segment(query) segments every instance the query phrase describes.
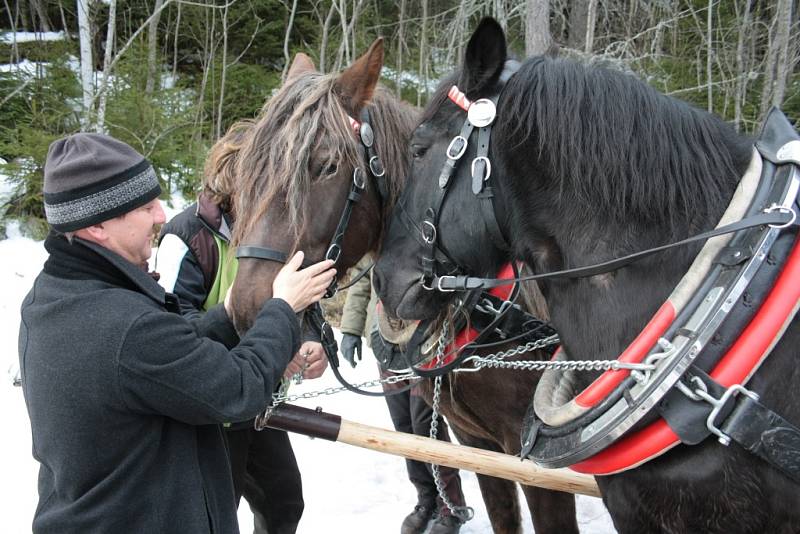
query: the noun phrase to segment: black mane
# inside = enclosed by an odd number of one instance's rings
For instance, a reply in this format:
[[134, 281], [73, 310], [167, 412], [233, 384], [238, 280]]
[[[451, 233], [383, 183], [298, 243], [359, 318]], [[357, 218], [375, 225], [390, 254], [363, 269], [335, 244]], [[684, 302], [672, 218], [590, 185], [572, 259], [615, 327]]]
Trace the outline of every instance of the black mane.
[[[605, 68], [585, 66], [568, 60], [538, 57], [526, 61], [501, 94], [495, 140], [531, 140], [528, 150], [537, 148], [541, 163], [551, 177], [557, 177], [561, 191], [571, 191], [581, 208], [614, 215], [620, 220], [634, 220], [646, 223], [666, 222], [674, 233], [676, 225], [684, 227], [708, 216], [725, 201], [752, 158], [752, 141], [736, 133], [731, 126], [711, 114], [659, 93], [633, 76]], [[505, 150], [520, 150], [521, 146], [510, 143]]]

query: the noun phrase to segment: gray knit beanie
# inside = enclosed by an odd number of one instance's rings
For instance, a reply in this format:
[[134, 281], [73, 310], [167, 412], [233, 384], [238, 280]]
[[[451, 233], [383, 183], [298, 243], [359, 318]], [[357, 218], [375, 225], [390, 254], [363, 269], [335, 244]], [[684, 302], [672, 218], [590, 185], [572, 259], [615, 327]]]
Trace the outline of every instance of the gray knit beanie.
[[44, 204], [47, 221], [56, 230], [63, 232], [73, 231], [117, 217], [149, 202], [160, 195], [161, 189], [153, 167], [144, 157], [127, 144], [105, 135], [88, 133], [78, 133], [55, 141], [50, 145], [44, 169]]

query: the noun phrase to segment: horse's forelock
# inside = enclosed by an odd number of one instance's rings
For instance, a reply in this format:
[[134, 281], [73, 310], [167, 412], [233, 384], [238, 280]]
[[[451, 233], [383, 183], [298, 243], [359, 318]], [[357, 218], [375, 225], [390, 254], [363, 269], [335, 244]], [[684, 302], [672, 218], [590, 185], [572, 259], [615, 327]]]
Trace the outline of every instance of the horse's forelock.
[[236, 244], [252, 232], [271, 204], [280, 195], [285, 196], [285, 210], [295, 235], [299, 235], [305, 226], [306, 202], [313, 178], [309, 168], [309, 160], [317, 142], [324, 137], [327, 144], [333, 148], [332, 159], [357, 164], [357, 144], [347, 121], [346, 113], [333, 92], [334, 75], [309, 74], [299, 77], [283, 87], [265, 104], [254, 128], [253, 134], [243, 148], [237, 163], [240, 188], [238, 205], [242, 206], [238, 218], [234, 238]]

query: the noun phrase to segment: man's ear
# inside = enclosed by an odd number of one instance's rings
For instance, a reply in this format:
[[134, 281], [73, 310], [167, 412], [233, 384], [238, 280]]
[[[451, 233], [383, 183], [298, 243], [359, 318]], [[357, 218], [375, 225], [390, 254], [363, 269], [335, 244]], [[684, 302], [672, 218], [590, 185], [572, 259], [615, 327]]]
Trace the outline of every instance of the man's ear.
[[75, 236], [102, 245], [108, 240], [108, 233], [102, 222], [94, 225], [74, 231]]

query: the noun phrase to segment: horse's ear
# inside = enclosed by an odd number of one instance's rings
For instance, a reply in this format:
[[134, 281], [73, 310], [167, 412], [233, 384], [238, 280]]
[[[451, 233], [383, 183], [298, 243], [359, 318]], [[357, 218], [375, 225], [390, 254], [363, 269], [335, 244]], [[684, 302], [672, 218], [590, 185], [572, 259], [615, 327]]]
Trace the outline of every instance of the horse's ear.
[[353, 117], [357, 117], [360, 111], [371, 99], [380, 76], [380, 72], [383, 65], [384, 50], [382, 38], [377, 38], [365, 54], [358, 58], [352, 65], [339, 75], [335, 83], [335, 91], [341, 98], [346, 111]]
[[459, 85], [461, 90], [469, 94], [474, 94], [495, 83], [502, 72], [507, 57], [506, 40], [502, 27], [492, 18], [487, 17], [482, 19], [470, 39], [466, 48], [463, 68]]
[[297, 53], [291, 65], [287, 74], [286, 81], [289, 81], [296, 77], [309, 72], [316, 72], [316, 69], [312, 59], [307, 55], [303, 53]]

